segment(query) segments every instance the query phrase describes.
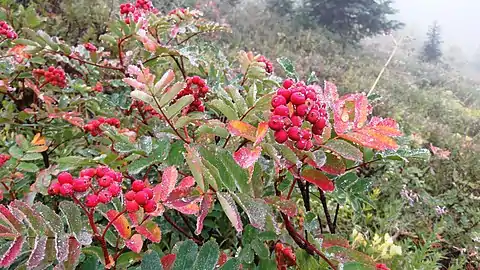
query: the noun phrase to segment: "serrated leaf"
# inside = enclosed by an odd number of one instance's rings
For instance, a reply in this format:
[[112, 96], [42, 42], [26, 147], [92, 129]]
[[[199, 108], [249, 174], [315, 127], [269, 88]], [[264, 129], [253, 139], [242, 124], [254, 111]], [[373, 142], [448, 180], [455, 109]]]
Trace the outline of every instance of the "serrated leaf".
[[156, 107], [155, 104], [154, 99], [152, 96], [145, 92], [139, 90], [135, 90], [131, 92], [130, 95], [132, 98], [137, 99], [155, 107]]
[[231, 194], [221, 192], [217, 192], [217, 197], [225, 213], [235, 229], [239, 232], [243, 231], [243, 226], [240, 215], [235, 204], [235, 202], [230, 195]]
[[38, 236], [36, 237], [34, 242], [34, 246], [30, 254], [29, 258], [27, 262], [27, 266], [30, 270], [38, 266], [44, 258], [46, 254], [46, 246], [48, 237], [44, 235], [45, 236]]
[[174, 262], [173, 270], [177, 270], [192, 269], [194, 263], [196, 258], [198, 248], [196, 244], [191, 240], [187, 240], [182, 242], [181, 242], [173, 248], [177, 250], [176, 255], [175, 264]]
[[160, 257], [156, 251], [152, 250], [148, 250], [148, 251], [144, 253], [144, 255], [142, 259], [142, 262], [140, 266], [141, 270], [163, 270], [162, 264], [160, 262]]
[[168, 119], [170, 119], [180, 113], [182, 109], [186, 108], [189, 105], [194, 101], [194, 97], [191, 95], [186, 95], [188, 96], [184, 96], [179, 99], [173, 104], [167, 108], [166, 109], [165, 114]]
[[45, 205], [40, 202], [36, 202], [34, 206], [35, 210], [42, 216], [46, 224], [49, 228], [52, 231], [57, 234], [63, 233], [64, 229], [64, 225], [60, 216], [55, 213], [50, 207]]
[[224, 115], [226, 116], [228, 120], [238, 120], [238, 115], [236, 111], [229, 106], [222, 100], [217, 99], [210, 102], [210, 105], [219, 111]]
[[[82, 251], [80, 243], [74, 238], [69, 238], [68, 243], [68, 255], [67, 260], [64, 264], [64, 269], [67, 270], [72, 270], [76, 269], [77, 264], [78, 266], [81, 251]], [[103, 256], [101, 256], [100, 260], [102, 260]]]
[[21, 236], [12, 241], [11, 244], [6, 252], [4, 253], [0, 259], [0, 267], [4, 267], [6, 268], [8, 267], [15, 262], [15, 260], [19, 254], [22, 249], [25, 238]]
[[211, 270], [215, 269], [219, 256], [220, 253], [218, 244], [214, 240], [210, 240], [202, 246], [198, 253], [194, 264], [192, 268], [192, 269], [197, 270]]
[[290, 59], [289, 59], [285, 57], [282, 57], [277, 59], [277, 62], [281, 65], [285, 72], [287, 77], [294, 78], [298, 78], [298, 76], [297, 74], [294, 66]]
[[329, 140], [323, 147], [341, 156], [346, 159], [357, 161], [361, 162], [363, 159], [363, 154], [358, 148], [347, 142], [343, 140], [337, 139], [333, 140]]
[[171, 88], [167, 89], [164, 93], [163, 92], [159, 101], [159, 106], [162, 107], [163, 107], [168, 104], [177, 96], [180, 91], [186, 87], [186, 84], [182, 82], [177, 82], [179, 83], [174, 84]]
[[83, 221], [84, 219], [81, 214], [81, 209], [76, 205], [72, 202], [68, 201], [64, 201], [60, 202], [59, 207], [61, 211], [66, 218], [67, 222], [70, 231], [74, 234], [78, 241], [80, 241], [79, 237], [83, 228]]
[[248, 217], [252, 226], [260, 230], [264, 230], [266, 225], [266, 218], [270, 209], [266, 204], [264, 200], [260, 199], [251, 198], [250, 196], [240, 193], [236, 194], [232, 194], [238, 204], [244, 210]]
[[30, 228], [37, 234], [35, 235], [45, 235], [48, 231], [45, 225], [45, 222], [41, 215], [34, 211], [29, 205], [22, 201], [16, 200], [10, 203], [10, 205], [14, 211], [16, 210], [20, 212], [18, 214], [22, 215]]

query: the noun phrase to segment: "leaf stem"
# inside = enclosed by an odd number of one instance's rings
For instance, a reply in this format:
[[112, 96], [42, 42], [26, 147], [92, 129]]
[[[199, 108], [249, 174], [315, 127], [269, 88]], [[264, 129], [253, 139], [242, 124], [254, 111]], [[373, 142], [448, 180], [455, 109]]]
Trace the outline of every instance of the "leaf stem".
[[330, 233], [332, 233], [333, 234], [335, 230], [332, 223], [330, 214], [328, 210], [328, 207], [326, 199], [324, 192], [321, 188], [318, 188], [320, 194], [320, 198], [324, 212], [326, 219], [328, 228], [329, 228]]

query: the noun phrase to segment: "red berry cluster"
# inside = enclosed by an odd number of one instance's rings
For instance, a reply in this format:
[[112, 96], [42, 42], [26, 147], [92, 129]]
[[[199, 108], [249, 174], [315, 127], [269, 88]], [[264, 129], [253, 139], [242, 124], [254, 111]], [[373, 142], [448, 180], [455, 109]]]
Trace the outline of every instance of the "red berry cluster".
[[97, 206], [100, 203], [106, 204], [110, 202], [113, 197], [118, 197], [121, 193], [121, 183], [123, 180], [122, 174], [104, 166], [100, 166], [96, 168], [88, 168], [81, 171], [78, 178], [74, 178], [69, 172], [63, 172], [58, 175], [57, 181], [51, 184], [48, 190], [49, 195], [60, 195], [66, 197], [72, 196], [76, 193], [90, 192], [85, 197], [84, 202], [85, 206], [92, 208]]
[[128, 15], [136, 10], [135, 6], [131, 3], [125, 3], [120, 5], [120, 14], [123, 15]]
[[187, 113], [195, 111], [204, 112], [205, 108], [201, 99], [208, 93], [209, 89], [205, 82], [200, 76], [194, 76], [187, 78], [187, 86], [183, 90], [179, 92], [176, 98], [177, 99], [187, 95], [193, 94], [194, 100], [189, 106], [185, 108], [184, 112]]
[[183, 8], [178, 8], [173, 10], [172, 10], [167, 14], [170, 15], [176, 15], [185, 14], [187, 11], [187, 9]]
[[[313, 87], [307, 86], [302, 82], [294, 83], [292, 79], [288, 79], [283, 82], [283, 88], [277, 89], [277, 94], [272, 99], [271, 103], [273, 107], [273, 113], [268, 123], [270, 128], [275, 131], [274, 137], [277, 142], [283, 144], [289, 139], [295, 142], [296, 148], [300, 150], [309, 150], [313, 147], [312, 134], [317, 135], [321, 135], [328, 121], [328, 115], [326, 109], [326, 105], [322, 103]], [[304, 122], [310, 122], [310, 128], [304, 127]]]
[[120, 5], [120, 14], [125, 16], [125, 21], [128, 25], [130, 23], [130, 19], [128, 16], [131, 14], [134, 20], [134, 22], [138, 22], [139, 18], [144, 15], [144, 14], [149, 12], [156, 13], [158, 12], [158, 10], [154, 8], [152, 2], [149, 0], [137, 0], [135, 5], [131, 3], [125, 3]]
[[377, 263], [376, 266], [376, 268], [374, 269], [379, 270], [390, 270], [390, 268], [388, 268], [386, 264]]
[[126, 115], [130, 115], [134, 109], [138, 109], [145, 118], [145, 119], [149, 119], [152, 117], [160, 117], [160, 115], [152, 106], [148, 105], [147, 106], [144, 102], [137, 100], [133, 100], [131, 105], [128, 111], [126, 111]]
[[0, 154], [0, 167], [2, 167], [11, 157], [9, 155], [5, 154]]
[[65, 88], [66, 86], [66, 77], [65, 73], [62, 68], [56, 68], [52, 66], [50, 66], [47, 70], [39, 69], [34, 69], [33, 71], [33, 75], [39, 80], [42, 76], [45, 79], [44, 84], [50, 84], [54, 86], [57, 86], [61, 88]]
[[16, 32], [15, 32], [9, 24], [4, 21], [0, 21], [0, 35], [12, 40], [17, 38], [18, 36]]
[[145, 185], [144, 181], [140, 180], [134, 180], [131, 186], [131, 190], [125, 193], [126, 204], [126, 208], [128, 212], [135, 212], [139, 210], [141, 205], [147, 214], [153, 212], [157, 209], [157, 205], [153, 198], [153, 190]]
[[152, 2], [149, 0], [137, 0], [136, 3], [135, 7], [142, 10], [148, 11], [152, 11], [154, 9], [153, 6]]
[[296, 264], [296, 256], [291, 247], [285, 246], [282, 243], [278, 242], [275, 246], [275, 252], [277, 264], [278, 269], [285, 270], [290, 266], [295, 266]]
[[92, 52], [96, 52], [97, 50], [96, 46], [91, 43], [85, 43], [84, 46], [87, 51]]
[[120, 126], [120, 120], [116, 118], [105, 118], [101, 117], [99, 118], [91, 121], [87, 124], [84, 127], [85, 131], [90, 133], [94, 137], [102, 134], [102, 129], [101, 131], [100, 126], [103, 124], [107, 124], [114, 127], [119, 128]]
[[101, 82], [97, 82], [95, 86], [94, 85], [93, 90], [100, 93], [103, 92], [103, 86]]
[[264, 56], [262, 55], [257, 58], [257, 62], [260, 62], [265, 64], [265, 71], [269, 74], [273, 73], [274, 70], [273, 65], [270, 60], [269, 60]]

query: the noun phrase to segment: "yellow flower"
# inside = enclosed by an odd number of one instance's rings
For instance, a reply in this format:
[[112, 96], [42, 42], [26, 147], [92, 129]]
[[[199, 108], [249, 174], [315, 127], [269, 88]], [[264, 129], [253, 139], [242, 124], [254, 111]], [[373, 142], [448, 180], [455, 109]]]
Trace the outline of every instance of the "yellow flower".
[[390, 256], [392, 257], [398, 255], [402, 255], [402, 250], [401, 246], [396, 245], [392, 245], [390, 248]]

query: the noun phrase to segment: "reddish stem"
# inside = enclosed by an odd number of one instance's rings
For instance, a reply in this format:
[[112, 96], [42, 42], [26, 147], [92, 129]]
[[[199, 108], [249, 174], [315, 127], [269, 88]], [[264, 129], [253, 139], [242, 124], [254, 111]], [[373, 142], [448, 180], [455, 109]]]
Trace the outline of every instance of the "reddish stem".
[[119, 58], [121, 67], [122, 65], [122, 71], [124, 68], [123, 54], [122, 49], [122, 43], [127, 40], [127, 39], [131, 37], [131, 35], [128, 35], [119, 40], [118, 44]]
[[296, 179], [295, 177], [291, 185], [287, 196], [287, 200], [290, 199], [292, 193], [294, 189], [295, 185], [297, 181], [297, 177]]
[[120, 212], [111, 220], [109, 222], [105, 228], [101, 236], [103, 238], [104, 238], [108, 229], [112, 226], [114, 221], [116, 220], [125, 213], [128, 211], [125, 208], [124, 210]]

